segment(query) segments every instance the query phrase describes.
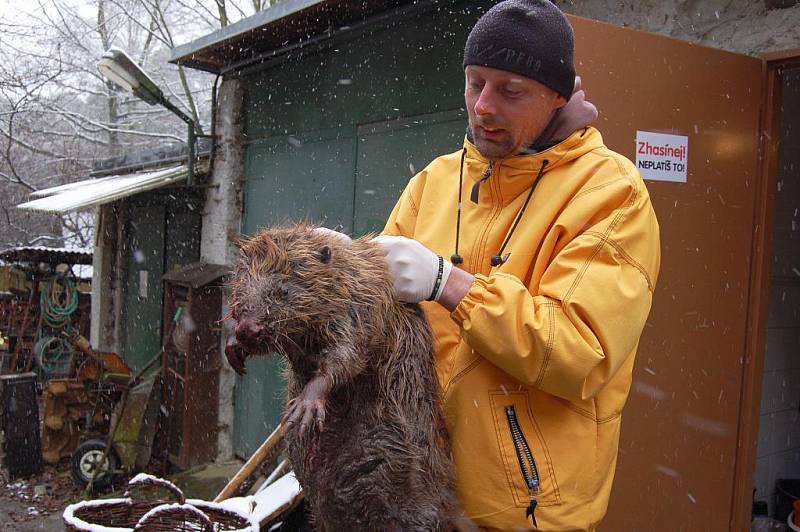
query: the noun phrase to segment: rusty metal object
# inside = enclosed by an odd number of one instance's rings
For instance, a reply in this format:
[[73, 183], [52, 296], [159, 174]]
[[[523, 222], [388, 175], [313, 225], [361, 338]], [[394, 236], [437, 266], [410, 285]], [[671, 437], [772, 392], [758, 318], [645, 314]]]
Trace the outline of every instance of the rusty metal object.
[[[143, 468], [151, 457], [153, 440], [155, 435], [156, 421], [160, 404], [160, 364], [164, 348], [162, 347], [157, 354], [127, 382], [124, 388], [115, 417], [107, 434], [101, 459], [101, 463], [105, 461], [112, 450], [120, 458], [122, 467], [129, 470], [135, 467]], [[91, 492], [94, 488], [96, 476], [100, 471], [95, 469], [86, 487], [87, 492]], [[127, 408], [129, 396], [133, 393], [137, 396], [134, 407]], [[119, 428], [123, 426], [123, 436], [117, 437]], [[117, 443], [123, 444], [118, 448]], [[179, 312], [175, 319], [179, 319]], [[125, 443], [131, 444], [125, 447]]]
[[221, 366], [220, 338], [221, 328], [213, 326], [220, 323], [223, 294], [220, 279], [230, 271], [227, 266], [204, 263], [194, 263], [169, 272], [162, 277], [165, 282], [164, 307], [164, 356], [163, 363], [164, 385], [164, 407], [167, 413], [166, 422], [165, 455], [168, 461], [181, 469], [186, 469], [215, 459], [217, 452], [219, 370]]
[[[30, 293], [29, 299], [25, 308], [23, 318], [19, 328], [19, 336], [11, 360], [9, 367], [9, 372], [14, 373], [20, 365], [19, 360], [20, 355], [27, 356], [27, 359], [24, 364], [25, 371], [29, 371], [33, 358], [33, 350], [32, 339], [25, 340], [28, 338], [25, 334], [28, 329], [32, 324], [31, 313], [35, 303], [36, 290], [38, 287], [38, 282], [34, 282], [34, 288]], [[24, 346], [28, 349], [23, 349]]]
[[55, 463], [66, 457], [70, 457], [82, 441], [107, 434], [114, 408], [118, 401], [122, 391], [130, 380], [131, 370], [115, 353], [95, 352], [84, 337], [78, 334], [68, 338], [79, 353], [73, 360], [73, 366], [70, 372], [71, 378], [53, 379], [48, 382], [43, 393], [44, 403], [42, 437], [43, 457], [46, 462]]
[[124, 385], [130, 380], [131, 370], [116, 353], [95, 351], [91, 347], [88, 340], [80, 334], [73, 334], [69, 339], [74, 348], [85, 356], [75, 362], [75, 378], [82, 381], [90, 380], [95, 381], [102, 379], [115, 379], [119, 384]]

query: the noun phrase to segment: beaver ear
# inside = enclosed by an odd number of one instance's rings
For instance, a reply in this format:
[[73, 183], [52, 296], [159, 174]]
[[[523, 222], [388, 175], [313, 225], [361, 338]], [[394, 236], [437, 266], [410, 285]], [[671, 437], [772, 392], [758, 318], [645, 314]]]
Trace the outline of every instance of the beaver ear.
[[332, 256], [330, 247], [326, 246], [324, 246], [320, 251], [320, 255], [319, 257], [321, 262], [325, 264], [329, 263], [331, 259], [331, 255]]

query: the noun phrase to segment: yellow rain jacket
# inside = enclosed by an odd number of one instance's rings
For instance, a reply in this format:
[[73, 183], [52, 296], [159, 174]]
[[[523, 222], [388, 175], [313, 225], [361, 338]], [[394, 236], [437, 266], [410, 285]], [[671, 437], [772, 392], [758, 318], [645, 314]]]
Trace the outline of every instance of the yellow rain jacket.
[[[463, 158], [462, 208], [458, 251], [465, 261], [459, 266], [477, 278], [465, 297], [452, 314], [436, 303], [423, 303], [435, 334], [438, 374], [444, 393], [444, 407], [456, 465], [458, 499], [465, 514], [485, 530], [594, 530], [606, 511], [616, 463], [621, 412], [629, 392], [636, 349], [649, 312], [660, 261], [658, 224], [645, 186], [633, 163], [605, 147], [599, 131], [586, 127], [547, 151], [495, 161], [489, 178], [476, 185], [484, 176], [489, 163], [467, 139], [462, 151], [437, 158], [409, 182], [388, 220], [383, 234], [410, 236], [449, 260], [455, 249], [460, 167]], [[540, 170], [542, 176], [503, 254], [509, 253], [506, 263], [492, 268], [491, 257], [499, 252]], [[533, 506], [536, 524], [526, 515]]]

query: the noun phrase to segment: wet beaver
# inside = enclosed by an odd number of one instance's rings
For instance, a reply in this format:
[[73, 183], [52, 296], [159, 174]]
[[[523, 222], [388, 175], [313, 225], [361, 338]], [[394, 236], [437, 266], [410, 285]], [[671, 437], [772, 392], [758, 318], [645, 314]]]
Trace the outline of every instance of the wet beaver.
[[243, 372], [246, 355], [278, 353], [287, 359], [288, 400], [284, 421], [287, 425], [285, 440], [287, 454], [306, 496], [319, 531], [434, 531], [450, 527], [454, 518], [453, 474], [435, 370], [431, 329], [419, 306], [400, 303], [394, 297], [391, 276], [379, 246], [365, 238], [349, 241], [315, 229], [309, 224], [263, 230], [239, 243], [241, 255], [232, 280], [231, 312], [237, 322], [235, 338], [225, 351], [236, 371]]

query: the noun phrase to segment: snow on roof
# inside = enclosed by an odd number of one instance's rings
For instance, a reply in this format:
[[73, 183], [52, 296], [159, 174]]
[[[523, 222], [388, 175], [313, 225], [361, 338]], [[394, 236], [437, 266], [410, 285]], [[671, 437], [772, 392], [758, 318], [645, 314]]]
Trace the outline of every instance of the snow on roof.
[[180, 182], [188, 177], [188, 166], [185, 164], [152, 171], [142, 172], [126, 175], [118, 175], [101, 178], [94, 178], [41, 190], [34, 192], [30, 196], [39, 198], [17, 205], [17, 208], [61, 214], [111, 202], [129, 196]]
[[12, 263], [21, 262], [42, 262], [54, 264], [64, 263], [65, 264], [75, 264], [92, 265], [92, 250], [80, 248], [58, 248], [42, 246], [21, 246], [0, 251], [0, 260]]

